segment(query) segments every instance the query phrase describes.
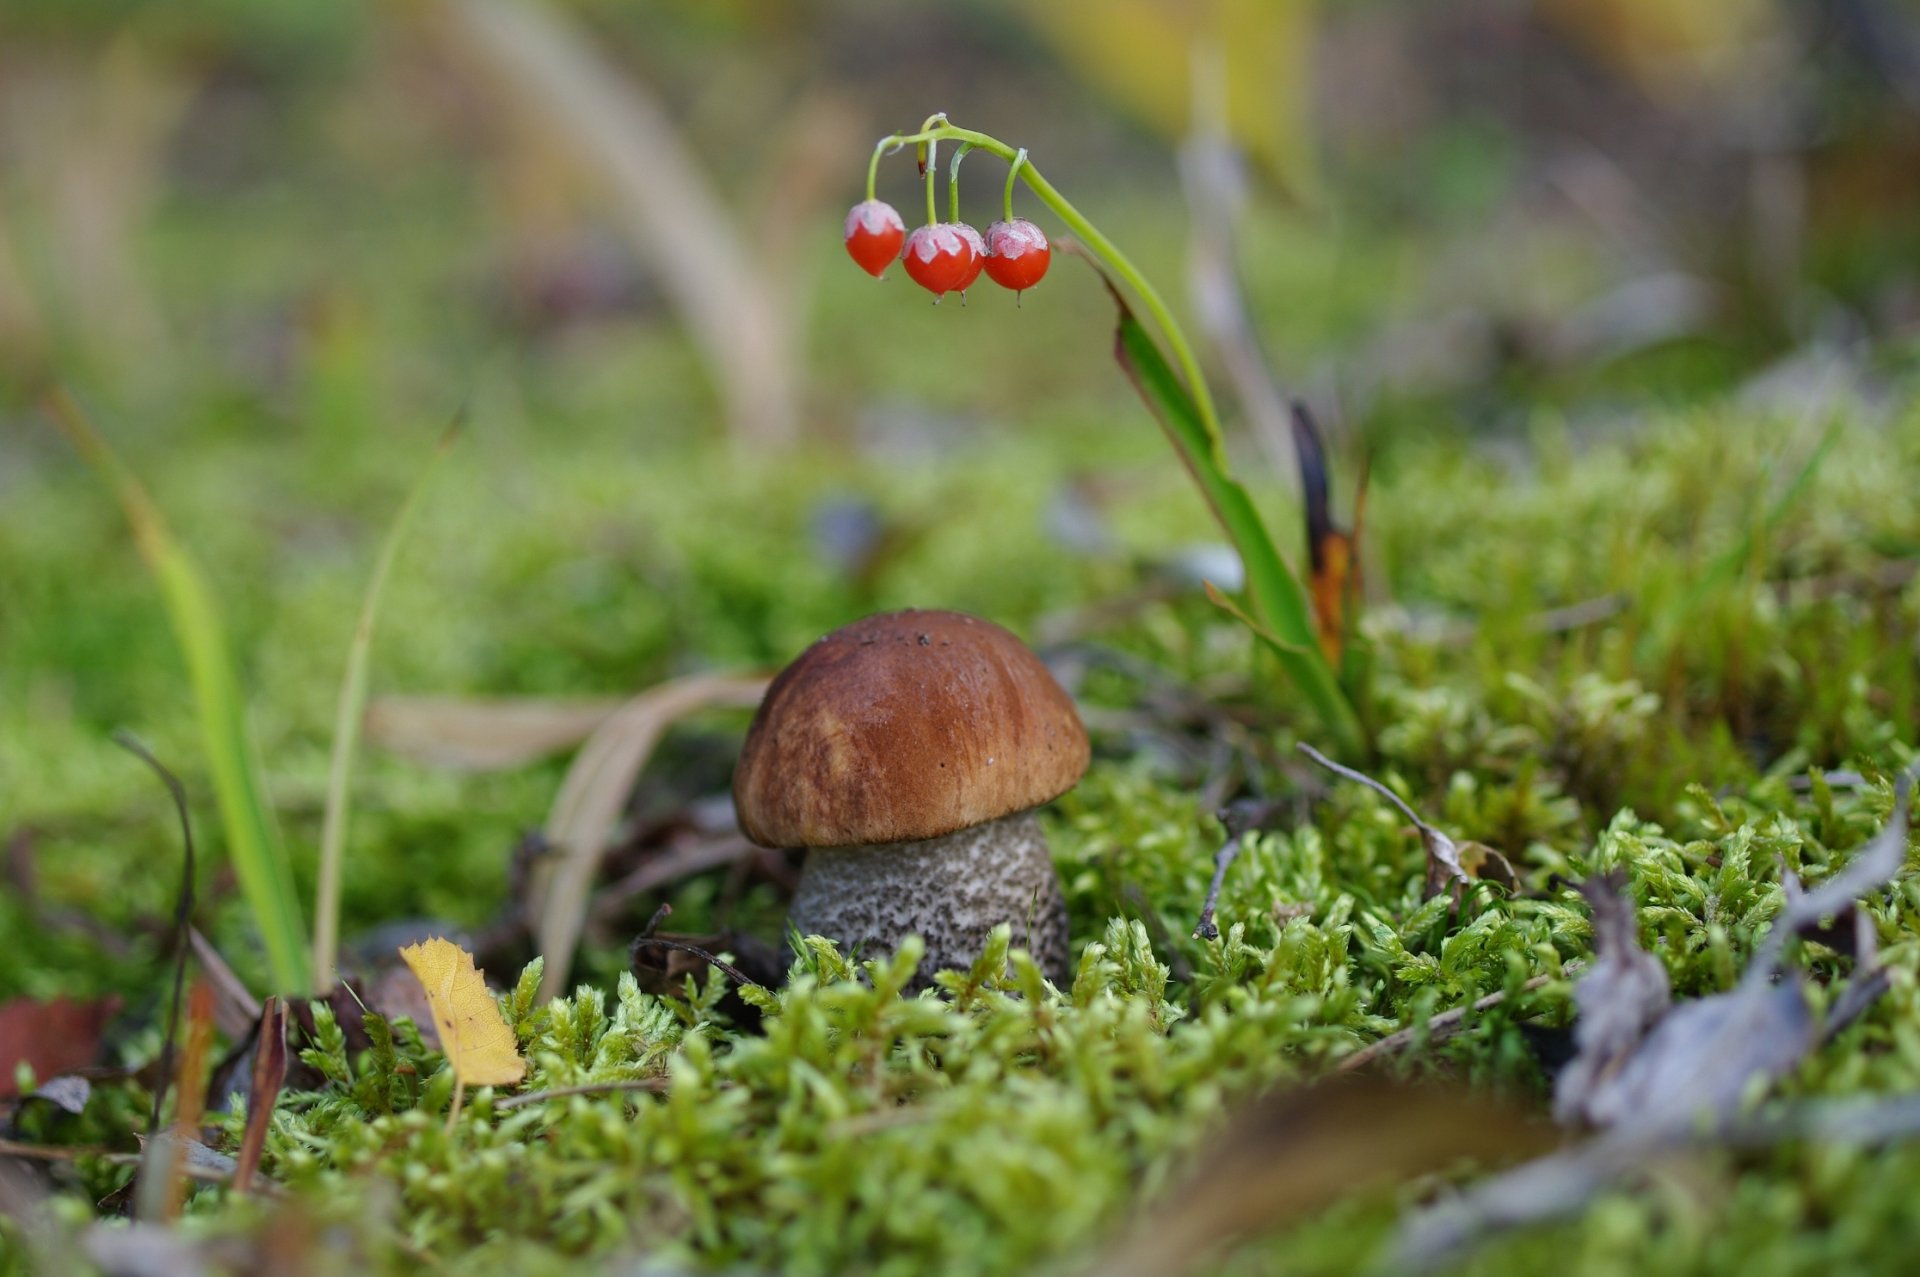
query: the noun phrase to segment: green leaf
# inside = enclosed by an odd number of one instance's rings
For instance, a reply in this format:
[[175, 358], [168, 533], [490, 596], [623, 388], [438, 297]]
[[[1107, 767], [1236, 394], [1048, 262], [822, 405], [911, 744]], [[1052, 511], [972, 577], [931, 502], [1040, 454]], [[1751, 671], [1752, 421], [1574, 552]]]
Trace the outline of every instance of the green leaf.
[[132, 528], [137, 547], [159, 587], [195, 693], [197, 718], [230, 855], [245, 899], [262, 934], [275, 992], [302, 995], [312, 989], [304, 925], [285, 848], [267, 799], [263, 776], [227, 637], [212, 594], [197, 563], [176, 539], [146, 491], [113, 453], [68, 395], [56, 391], [48, 402], [53, 415], [89, 463], [111, 483]]
[[445, 429], [427, 466], [408, 493], [383, 542], [358, 615], [339, 695], [322, 828], [313, 950], [313, 971], [325, 987], [332, 987], [338, 938], [340, 886], [349, 808], [349, 786], [353, 760], [368, 695], [368, 671], [373, 636], [380, 600], [400, 547], [430, 479], [457, 436], [460, 424], [458, 417]]
[[1246, 490], [1227, 472], [1223, 445], [1156, 343], [1109, 280], [1109, 289], [1120, 312], [1114, 355], [1169, 438], [1243, 562], [1252, 616], [1244, 617], [1314, 707], [1339, 752], [1352, 756], [1364, 751], [1364, 737], [1354, 709], [1319, 647], [1306, 592], [1281, 558]]

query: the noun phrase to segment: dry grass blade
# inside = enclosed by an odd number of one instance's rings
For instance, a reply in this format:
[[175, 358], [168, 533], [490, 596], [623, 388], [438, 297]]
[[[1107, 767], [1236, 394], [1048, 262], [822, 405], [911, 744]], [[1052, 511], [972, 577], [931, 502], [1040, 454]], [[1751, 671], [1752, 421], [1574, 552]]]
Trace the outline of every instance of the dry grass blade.
[[263, 1155], [266, 1135], [289, 1065], [287, 1042], [288, 1011], [285, 1003], [277, 997], [269, 997], [260, 1020], [251, 1077], [251, 1091], [245, 1129], [232, 1180], [234, 1191], [241, 1193], [248, 1192]]
[[553, 997], [564, 989], [588, 908], [592, 882], [636, 779], [667, 728], [686, 715], [711, 707], [752, 707], [759, 703], [769, 680], [757, 677], [698, 675], [664, 683], [636, 696], [600, 726], [579, 753], [566, 776], [547, 823], [548, 840], [558, 849], [557, 861], [534, 881], [530, 912], [537, 920], [537, 940], [545, 965], [540, 997]]
[[727, 210], [681, 139], [665, 108], [600, 54], [566, 21], [558, 8], [515, 0], [441, 0], [442, 25], [514, 94], [528, 115], [617, 196], [632, 239], [653, 264], [705, 353], [737, 441], [762, 445], [789, 442], [797, 429], [800, 378], [785, 301], [761, 280], [762, 264], [750, 255]]
[[623, 704], [618, 698], [511, 698], [489, 699], [394, 695], [374, 698], [366, 714], [365, 728], [368, 739], [383, 748], [420, 763], [460, 770], [495, 771], [521, 767], [580, 744]]
[[1308, 1088], [1274, 1094], [1243, 1110], [1228, 1128], [1230, 1133], [1202, 1152], [1192, 1177], [1159, 1206], [1147, 1212], [1086, 1270], [1104, 1277], [1172, 1277], [1210, 1267], [1224, 1246], [1290, 1223], [1360, 1188], [1387, 1184], [1443, 1168], [1464, 1158], [1514, 1159], [1541, 1150], [1553, 1141], [1552, 1133], [1502, 1105], [1474, 1096], [1351, 1077]]

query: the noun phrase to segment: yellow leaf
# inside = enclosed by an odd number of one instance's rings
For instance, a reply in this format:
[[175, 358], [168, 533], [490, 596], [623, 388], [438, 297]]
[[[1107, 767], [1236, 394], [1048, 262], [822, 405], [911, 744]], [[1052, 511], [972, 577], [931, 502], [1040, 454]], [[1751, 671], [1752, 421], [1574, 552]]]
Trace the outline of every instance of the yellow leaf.
[[442, 1048], [460, 1085], [503, 1085], [521, 1082], [527, 1071], [526, 1063], [518, 1054], [516, 1040], [469, 953], [447, 939], [436, 937], [398, 951], [422, 986], [431, 1009]]

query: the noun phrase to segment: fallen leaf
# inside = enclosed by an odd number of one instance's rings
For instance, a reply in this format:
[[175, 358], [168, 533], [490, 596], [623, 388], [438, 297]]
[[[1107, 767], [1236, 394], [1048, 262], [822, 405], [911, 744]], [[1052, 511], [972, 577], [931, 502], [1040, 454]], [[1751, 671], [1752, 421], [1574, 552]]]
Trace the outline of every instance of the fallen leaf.
[[1555, 1079], [1555, 1118], [1565, 1123], [1586, 1120], [1604, 1124], [1608, 1119], [1595, 1110], [1595, 1102], [1672, 1004], [1665, 967], [1639, 945], [1637, 916], [1623, 878], [1612, 875], [1579, 885], [1591, 907], [1596, 957], [1573, 991], [1578, 1015], [1573, 1031], [1578, 1054]]
[[414, 761], [457, 770], [496, 771], [518, 768], [577, 745], [599, 727], [622, 703], [616, 698], [477, 698], [389, 695], [373, 698], [366, 713], [364, 727], [369, 742]]
[[[1574, 1030], [1581, 1049], [1556, 1091], [1556, 1116], [1601, 1124], [1604, 1132], [1585, 1144], [1503, 1173], [1438, 1206], [1416, 1211], [1402, 1220], [1385, 1270], [1420, 1273], [1449, 1262], [1465, 1247], [1493, 1233], [1575, 1214], [1598, 1192], [1686, 1146], [1706, 1142], [1752, 1144], [1803, 1136], [1817, 1139], [1828, 1110], [1813, 1108], [1766, 1122], [1741, 1121], [1739, 1110], [1756, 1092], [1790, 1073], [1835, 1025], [1859, 1015], [1888, 984], [1869, 937], [1858, 942], [1856, 968], [1824, 1026], [1815, 1024], [1800, 975], [1785, 971], [1785, 948], [1792, 936], [1852, 907], [1855, 901], [1891, 881], [1905, 865], [1913, 771], [1897, 782], [1892, 813], [1882, 830], [1820, 887], [1803, 893], [1791, 872], [1785, 875], [1787, 902], [1732, 991], [1668, 1007], [1667, 981], [1656, 960], [1639, 947], [1633, 906], [1616, 880], [1582, 886], [1594, 910], [1597, 958], [1574, 991], [1582, 1015]], [[1920, 1095], [1897, 1101], [1887, 1120], [1914, 1121]], [[1864, 1119], [1854, 1113], [1844, 1122], [1857, 1131]]]
[[426, 992], [443, 1051], [458, 1081], [464, 1086], [509, 1085], [523, 1080], [528, 1067], [518, 1052], [515, 1037], [469, 953], [442, 937], [399, 949], [399, 953]]
[[24, 1099], [47, 1102], [70, 1114], [78, 1115], [83, 1112], [92, 1092], [92, 1083], [85, 1078], [73, 1075], [64, 1075], [42, 1083]]
[[1339, 665], [1354, 619], [1352, 615], [1360, 586], [1358, 505], [1354, 530], [1349, 532], [1336, 527], [1331, 513], [1330, 480], [1323, 441], [1313, 417], [1302, 403], [1292, 405], [1292, 432], [1302, 489], [1310, 572], [1308, 584], [1319, 644], [1329, 664]]
[[87, 1002], [61, 997], [46, 1001], [18, 997], [0, 1006], [0, 1100], [17, 1095], [16, 1076], [19, 1064], [28, 1064], [37, 1078], [48, 1078], [94, 1064], [100, 1053], [102, 1030], [123, 1004], [118, 997], [114, 996]]
[[288, 1011], [285, 1002], [277, 997], [270, 997], [264, 1007], [256, 1038], [248, 1108], [241, 1149], [235, 1166], [232, 1183], [236, 1192], [247, 1192], [263, 1155], [266, 1135], [278, 1097], [284, 1085], [289, 1063], [287, 1040]]
[[1223, 1136], [1201, 1150], [1187, 1182], [1150, 1209], [1087, 1269], [1104, 1277], [1166, 1277], [1218, 1268], [1219, 1249], [1240, 1239], [1279, 1228], [1358, 1189], [1389, 1184], [1443, 1169], [1466, 1158], [1513, 1159], [1550, 1145], [1558, 1137], [1542, 1123], [1528, 1120], [1514, 1108], [1482, 1097], [1371, 1078], [1350, 1078], [1274, 1093], [1241, 1109]]

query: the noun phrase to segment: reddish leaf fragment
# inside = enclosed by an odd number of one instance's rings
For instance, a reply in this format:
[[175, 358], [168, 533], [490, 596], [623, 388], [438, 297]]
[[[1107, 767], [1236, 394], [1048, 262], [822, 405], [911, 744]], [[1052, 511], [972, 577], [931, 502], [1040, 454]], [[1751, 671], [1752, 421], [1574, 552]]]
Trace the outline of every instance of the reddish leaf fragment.
[[0, 1006], [0, 1100], [17, 1095], [17, 1067], [24, 1062], [31, 1067], [36, 1078], [45, 1079], [93, 1065], [99, 1057], [102, 1032], [123, 1004], [118, 995], [85, 1002], [60, 996], [48, 1001], [19, 997]]
[[1338, 666], [1354, 619], [1360, 583], [1358, 546], [1360, 503], [1364, 495], [1364, 476], [1356, 503], [1355, 527], [1351, 533], [1341, 529], [1333, 522], [1330, 499], [1330, 479], [1323, 441], [1316, 424], [1304, 404], [1293, 404], [1293, 435], [1302, 486], [1310, 570], [1309, 589], [1318, 641], [1328, 662]]
[[255, 1045], [248, 1113], [242, 1144], [233, 1174], [233, 1186], [236, 1192], [248, 1191], [263, 1154], [266, 1135], [279, 1094], [286, 1078], [289, 1060], [287, 1041], [288, 1014], [286, 1004], [277, 997], [268, 997], [263, 1009]]

